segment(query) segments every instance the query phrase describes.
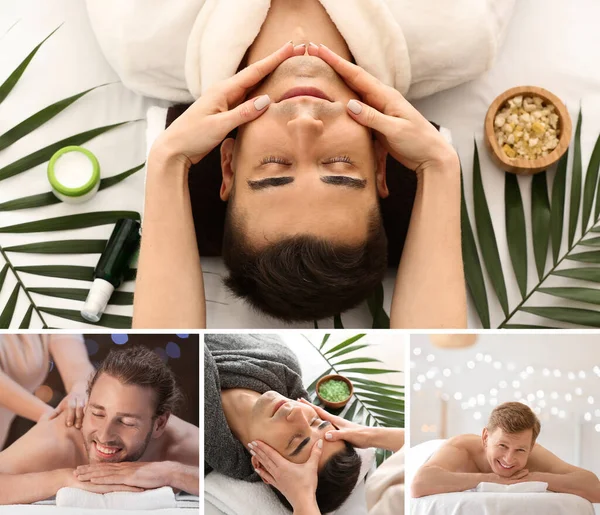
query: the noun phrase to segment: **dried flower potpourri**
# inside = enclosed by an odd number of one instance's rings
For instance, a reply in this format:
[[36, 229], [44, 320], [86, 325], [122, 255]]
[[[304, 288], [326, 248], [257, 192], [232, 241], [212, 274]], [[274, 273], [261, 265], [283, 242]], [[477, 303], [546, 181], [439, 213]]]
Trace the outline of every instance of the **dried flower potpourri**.
[[559, 118], [555, 106], [538, 96], [527, 96], [519, 95], [508, 100], [504, 106], [498, 112], [494, 120], [494, 130], [496, 141], [500, 147], [509, 158], [535, 159], [546, 156], [558, 146], [560, 133]]

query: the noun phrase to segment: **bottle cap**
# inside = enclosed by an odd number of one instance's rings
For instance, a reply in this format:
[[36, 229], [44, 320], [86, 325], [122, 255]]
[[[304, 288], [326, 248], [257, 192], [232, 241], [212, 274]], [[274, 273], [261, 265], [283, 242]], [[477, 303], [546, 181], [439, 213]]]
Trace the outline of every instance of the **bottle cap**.
[[57, 151], [51, 158], [49, 162], [47, 175], [54, 195], [61, 200], [68, 203], [80, 203], [91, 199], [99, 189], [100, 183], [100, 167], [96, 156], [85, 148], [77, 146], [68, 146]]
[[115, 288], [111, 283], [103, 279], [96, 278], [93, 282], [84, 305], [81, 311], [81, 316], [87, 321], [95, 323], [99, 321], [104, 311]]

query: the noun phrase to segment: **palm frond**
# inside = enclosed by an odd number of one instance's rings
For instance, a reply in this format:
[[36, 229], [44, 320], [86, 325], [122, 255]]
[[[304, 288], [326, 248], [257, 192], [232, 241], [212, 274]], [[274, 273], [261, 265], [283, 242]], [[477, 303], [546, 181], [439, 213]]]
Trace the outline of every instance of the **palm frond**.
[[[507, 300], [505, 272], [501, 262], [484, 191], [476, 143], [473, 173], [475, 216], [479, 247], [495, 293], [504, 313], [504, 318], [497, 327], [504, 328], [545, 327], [544, 323], [515, 324], [513, 318], [519, 313], [526, 313], [542, 318], [579, 326], [600, 327], [600, 311], [592, 308], [600, 304], [600, 290], [596, 285], [600, 280], [600, 268], [591, 265], [600, 264], [600, 238], [594, 236], [600, 229], [600, 185], [598, 180], [600, 168], [600, 135], [596, 142], [584, 178], [581, 149], [582, 114], [580, 109], [573, 144], [573, 164], [571, 174], [567, 174], [568, 152], [559, 161], [554, 178], [550, 203], [546, 172], [538, 173], [531, 181], [531, 234], [527, 233], [523, 210], [519, 179], [516, 175], [506, 173], [505, 181], [505, 208], [508, 249], [522, 300], [510, 308]], [[532, 240], [538, 282], [528, 290], [527, 277], [527, 238]], [[535, 293], [552, 296], [572, 305], [546, 307], [530, 305], [530, 300]], [[481, 301], [487, 309], [488, 301], [484, 283], [474, 295], [469, 280], [469, 271], [465, 270], [473, 302]], [[557, 286], [549, 281], [556, 277], [588, 282], [583, 286], [579, 284]], [[477, 251], [476, 242], [465, 260], [465, 268], [472, 265]], [[484, 309], [476, 308], [483, 326], [489, 327], [489, 319]], [[560, 268], [569, 262], [589, 265], [575, 268]], [[569, 206], [565, 206], [567, 180], [570, 184]], [[552, 266], [547, 269], [547, 258], [549, 246], [552, 254]], [[567, 226], [563, 231], [564, 213], [567, 209], [569, 214]], [[578, 221], [581, 220], [581, 237], [576, 238]], [[567, 243], [567, 250], [561, 253], [561, 244], [564, 239]], [[579, 306], [588, 303], [589, 309]], [[463, 220], [463, 238], [465, 224]]]

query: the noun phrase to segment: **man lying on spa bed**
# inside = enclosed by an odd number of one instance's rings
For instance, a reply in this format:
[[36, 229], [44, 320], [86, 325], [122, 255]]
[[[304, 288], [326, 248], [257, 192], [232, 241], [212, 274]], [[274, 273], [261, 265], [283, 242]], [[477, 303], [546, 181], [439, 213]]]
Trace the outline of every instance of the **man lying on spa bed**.
[[[226, 281], [233, 293], [269, 315], [287, 321], [310, 321], [333, 316], [359, 305], [382, 283], [387, 267], [386, 239], [378, 199], [387, 197], [386, 154], [417, 174], [417, 189], [406, 239], [397, 273], [391, 309], [391, 326], [405, 328], [460, 328], [466, 326], [466, 294], [462, 264], [460, 224], [460, 169], [458, 156], [446, 139], [398, 92], [354, 64], [348, 45], [319, 1], [273, 0], [265, 21], [235, 76], [210, 88], [156, 140], [148, 157], [144, 222], [134, 304], [134, 328], [206, 328], [204, 288], [188, 185], [189, 170], [220, 144], [222, 176], [221, 199], [228, 202], [222, 254], [230, 275]], [[235, 140], [227, 135], [239, 127]]]
[[525, 482], [538, 481], [548, 483], [548, 490], [553, 492], [574, 494], [582, 497], [593, 503], [600, 502], [600, 482], [594, 473], [566, 463], [536, 442], [541, 427], [538, 419], [529, 407], [519, 402], [510, 402], [499, 405], [492, 411], [487, 426], [480, 437], [476, 435], [462, 435], [449, 439], [417, 472], [412, 483], [412, 497], [419, 497], [444, 493], [464, 491], [475, 488], [482, 482], [490, 482], [508, 485]]
[[53, 420], [41, 422], [0, 454], [0, 505], [31, 503], [53, 497], [62, 487], [74, 487], [97, 493], [124, 491], [134, 492], [166, 486], [199, 495], [199, 428], [171, 415], [182, 397], [171, 371], [154, 352], [141, 346], [111, 352], [102, 363], [90, 382], [88, 404], [86, 408], [81, 429], [66, 426], [64, 412]]

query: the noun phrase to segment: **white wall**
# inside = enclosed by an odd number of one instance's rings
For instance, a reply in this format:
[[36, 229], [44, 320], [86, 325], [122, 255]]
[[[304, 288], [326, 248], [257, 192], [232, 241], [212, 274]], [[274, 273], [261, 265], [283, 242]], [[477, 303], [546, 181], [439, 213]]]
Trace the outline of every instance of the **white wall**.
[[600, 397], [600, 335], [586, 334], [526, 335], [488, 334], [479, 336], [476, 345], [463, 349], [440, 349], [433, 346], [426, 335], [412, 335], [410, 356], [411, 384], [410, 440], [412, 445], [442, 436], [441, 412], [443, 402], [447, 403], [447, 436], [465, 433], [480, 434], [494, 404], [521, 399], [536, 411], [542, 423], [542, 430], [538, 441], [561, 458], [600, 474]]

